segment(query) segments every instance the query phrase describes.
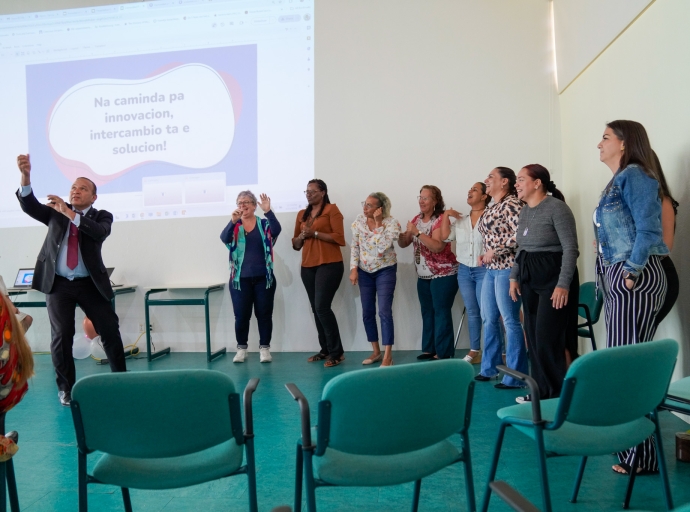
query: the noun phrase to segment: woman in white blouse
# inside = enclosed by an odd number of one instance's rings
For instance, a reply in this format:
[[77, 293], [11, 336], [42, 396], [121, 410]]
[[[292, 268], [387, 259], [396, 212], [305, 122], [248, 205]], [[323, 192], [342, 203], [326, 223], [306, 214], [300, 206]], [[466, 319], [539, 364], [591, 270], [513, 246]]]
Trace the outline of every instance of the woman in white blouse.
[[[391, 203], [387, 196], [380, 192], [374, 192], [362, 203], [363, 211], [352, 224], [352, 233], [350, 270], [350, 280], [353, 285], [359, 284], [363, 314], [363, 320], [368, 341], [372, 344], [373, 354], [362, 363], [367, 365], [382, 361], [382, 366], [392, 366], [392, 346], [394, 342], [394, 329], [392, 313], [393, 296], [396, 284], [397, 260], [393, 244], [398, 239], [401, 228], [399, 222], [390, 215]], [[378, 301], [382, 340], [385, 352], [381, 354], [376, 318], [376, 305], [378, 295]]]
[[[468, 192], [467, 203], [471, 209], [470, 213], [467, 217], [452, 208], [444, 211], [441, 227], [441, 237], [445, 240], [456, 240], [456, 256], [459, 263], [458, 276], [459, 289], [465, 305], [468, 322], [470, 342], [470, 352], [463, 358], [472, 364], [481, 363], [481, 339], [482, 321], [480, 308], [482, 283], [487, 269], [477, 261], [483, 252], [483, 239], [478, 229], [478, 222], [491, 198], [486, 192], [486, 184], [477, 181]], [[450, 224], [450, 216], [458, 220], [454, 224]]]

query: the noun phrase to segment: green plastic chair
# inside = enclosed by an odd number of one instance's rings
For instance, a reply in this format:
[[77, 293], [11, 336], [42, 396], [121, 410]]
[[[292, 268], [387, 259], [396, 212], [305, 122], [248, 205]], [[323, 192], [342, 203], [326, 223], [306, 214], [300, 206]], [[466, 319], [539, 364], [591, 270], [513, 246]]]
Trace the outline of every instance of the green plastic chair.
[[[538, 508], [507, 483], [502, 481], [493, 481], [490, 485], [494, 493], [495, 493], [512, 509], [517, 512], [540, 512]], [[690, 504], [685, 505], [674, 509], [674, 512], [690, 512]], [[634, 511], [637, 512], [650, 512], [648, 511]]]
[[[94, 375], [79, 380], [73, 388], [71, 407], [78, 445], [79, 512], [87, 512], [87, 484], [98, 483], [120, 486], [122, 493], [125, 511], [132, 512], [129, 489], [168, 489], [184, 487], [239, 474], [246, 474], [249, 482], [249, 510], [257, 512], [256, 480], [253, 436], [252, 395], [258, 385], [259, 379], [251, 379], [244, 392], [245, 429], [243, 433], [240, 398], [231, 379], [221, 372], [208, 370], [174, 370], [168, 371], [117, 373]], [[87, 455], [95, 451], [103, 452], [91, 474], [87, 474]], [[246, 465], [242, 464], [246, 452]]]
[[690, 377], [687, 377], [670, 384], [666, 398], [660, 408], [684, 414], [690, 415]]
[[593, 350], [597, 350], [593, 328], [594, 325], [599, 321], [604, 299], [603, 292], [596, 294], [596, 282], [586, 282], [580, 285], [579, 296], [578, 315], [586, 320], [584, 323], [578, 324], [578, 336], [590, 339]]
[[[376, 487], [415, 482], [412, 510], [417, 511], [422, 479], [454, 463], [464, 462], [467, 506], [470, 511], [476, 510], [468, 434], [474, 385], [474, 372], [470, 364], [462, 360], [445, 360], [426, 364], [402, 365], [383, 369], [354, 371], [334, 377], [325, 387], [318, 408], [318, 425], [312, 431], [308, 401], [294, 383], [285, 385], [301, 408], [302, 434], [297, 446], [294, 512], [301, 511], [303, 475], [306, 485], [307, 510], [316, 512], [316, 486], [335, 486]], [[460, 434], [461, 448], [457, 447], [448, 439], [455, 434]]]
[[[497, 412], [501, 423], [481, 510], [487, 512], [506, 427], [512, 426], [535, 441], [539, 464], [544, 512], [552, 512], [546, 464], [546, 457], [565, 455], [582, 457], [571, 499], [576, 500], [588, 456], [609, 455], [638, 445], [654, 433], [659, 455], [658, 459], [667, 509], [671, 510], [673, 506], [658, 419], [657, 409], [664, 400], [674, 367], [679, 345], [673, 340], [661, 340], [591, 352], [580, 357], [571, 365], [566, 375], [560, 398], [540, 400], [538, 384], [529, 376], [502, 366], [500, 370], [524, 382], [529, 386], [532, 402], [502, 408]], [[623, 508], [628, 508], [636, 473], [638, 459], [635, 455]]]

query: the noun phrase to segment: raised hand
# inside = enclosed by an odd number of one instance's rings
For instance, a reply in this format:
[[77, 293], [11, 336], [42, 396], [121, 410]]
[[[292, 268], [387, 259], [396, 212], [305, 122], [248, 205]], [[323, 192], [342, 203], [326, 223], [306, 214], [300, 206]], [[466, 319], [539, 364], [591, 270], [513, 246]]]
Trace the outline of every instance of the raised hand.
[[75, 218], [76, 214], [65, 202], [61, 197], [54, 195], [48, 195], [47, 197], [49, 201], [46, 205], [52, 208], [57, 212], [62, 214], [72, 220]]
[[373, 216], [375, 222], [378, 227], [382, 224], [383, 216], [382, 208], [380, 207], [374, 211]]
[[22, 175], [22, 180], [21, 182], [22, 186], [26, 186], [30, 184], [30, 174], [31, 170], [30, 155], [26, 154], [27, 155], [19, 155], [17, 158], [17, 164], [20, 171]]
[[264, 213], [266, 213], [271, 210], [271, 201], [269, 195], [268, 197], [265, 193], [261, 193], [263, 194], [260, 194], [260, 200], [258, 203], [258, 205]]
[[445, 210], [444, 215], [458, 219], [462, 219], [463, 218], [463, 214], [457, 211], [452, 208], [448, 208], [450, 209]]

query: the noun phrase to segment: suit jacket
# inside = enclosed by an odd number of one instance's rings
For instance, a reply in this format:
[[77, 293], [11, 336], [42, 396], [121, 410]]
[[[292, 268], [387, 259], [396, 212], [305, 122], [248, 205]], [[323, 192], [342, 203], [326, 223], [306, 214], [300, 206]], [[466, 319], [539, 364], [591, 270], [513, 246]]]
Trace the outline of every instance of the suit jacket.
[[[48, 232], [36, 262], [32, 288], [47, 294], [51, 292], [56, 274], [56, 263], [60, 247], [71, 222], [66, 216], [39, 202], [33, 192], [22, 198], [18, 190], [17, 195], [22, 210], [36, 220], [48, 226]], [[79, 245], [83, 262], [99, 292], [108, 300], [112, 299], [114, 295], [101, 254], [102, 243], [110, 235], [113, 218], [112, 214], [106, 211], [101, 211], [91, 207], [86, 215], [82, 216], [78, 229], [79, 233]]]

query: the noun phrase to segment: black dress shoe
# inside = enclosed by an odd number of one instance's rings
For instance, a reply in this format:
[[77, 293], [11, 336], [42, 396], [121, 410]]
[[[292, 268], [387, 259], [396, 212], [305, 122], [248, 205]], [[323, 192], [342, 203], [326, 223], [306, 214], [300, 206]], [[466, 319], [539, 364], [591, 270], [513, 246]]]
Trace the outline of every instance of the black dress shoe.
[[433, 359], [435, 356], [435, 354], [427, 353], [423, 353], [417, 356], [417, 360], [426, 360]]
[[61, 405], [66, 406], [70, 406], [71, 402], [71, 392], [69, 391], [59, 391], [58, 395]]
[[482, 382], [486, 382], [492, 380], [494, 380], [498, 378], [498, 375], [492, 377], [488, 377], [481, 374], [479, 374], [474, 377], [474, 380]]
[[496, 384], [493, 386], [497, 389], [521, 389], [521, 386], [510, 386], [506, 385], [501, 382], [501, 383]]

